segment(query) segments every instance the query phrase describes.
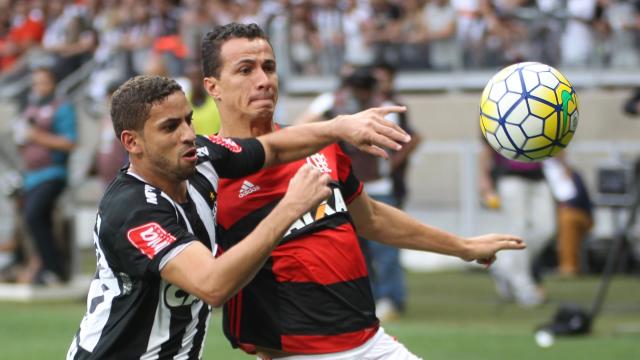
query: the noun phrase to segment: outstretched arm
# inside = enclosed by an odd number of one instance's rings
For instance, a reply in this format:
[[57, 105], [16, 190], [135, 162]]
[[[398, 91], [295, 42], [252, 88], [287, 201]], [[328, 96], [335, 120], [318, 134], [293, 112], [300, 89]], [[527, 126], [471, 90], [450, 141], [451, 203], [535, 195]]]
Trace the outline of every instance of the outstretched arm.
[[199, 241], [194, 241], [167, 263], [161, 271], [162, 278], [213, 306], [220, 306], [251, 280], [276, 246], [290, 225], [304, 213], [331, 195], [328, 185], [329, 177], [308, 166], [303, 166], [291, 180], [286, 194], [274, 209], [246, 238], [217, 258]]
[[381, 148], [385, 147], [396, 150], [401, 149], [401, 144], [410, 142], [410, 136], [396, 124], [383, 118], [388, 114], [394, 112], [403, 112], [407, 108], [399, 106], [389, 106], [387, 107], [372, 108], [352, 115], [341, 115], [328, 121], [289, 127], [258, 137], [265, 149], [265, 167], [295, 160], [315, 153], [330, 144], [339, 141], [345, 141], [357, 147], [361, 150], [377, 156], [388, 158], [388, 154]]
[[365, 238], [401, 248], [427, 251], [459, 257], [466, 261], [471, 261], [475, 260], [483, 264], [489, 264], [493, 262], [496, 253], [501, 250], [514, 249], [524, 249], [525, 245], [521, 239], [512, 235], [496, 234], [491, 234], [470, 238], [463, 238], [445, 231], [419, 222], [402, 211], [377, 201], [370, 199], [364, 191], [348, 207], [359, 235]]

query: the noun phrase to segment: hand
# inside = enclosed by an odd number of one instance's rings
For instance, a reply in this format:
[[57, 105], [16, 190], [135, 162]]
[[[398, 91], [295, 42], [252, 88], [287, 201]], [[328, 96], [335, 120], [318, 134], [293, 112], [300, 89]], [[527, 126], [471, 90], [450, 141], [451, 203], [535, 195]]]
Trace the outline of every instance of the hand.
[[301, 167], [290, 181], [287, 192], [281, 201], [291, 208], [300, 216], [319, 204], [330, 196], [331, 192], [328, 186], [330, 179], [329, 175], [322, 173], [313, 167], [306, 164]]
[[403, 143], [408, 143], [411, 137], [396, 124], [383, 118], [390, 113], [397, 113], [406, 111], [406, 107], [402, 106], [386, 106], [384, 107], [371, 108], [351, 115], [342, 115], [331, 120], [334, 124], [337, 134], [340, 139], [349, 143], [355, 146], [360, 150], [386, 159], [390, 156], [382, 148], [386, 147], [397, 151], [401, 149]]
[[512, 235], [502, 234], [488, 234], [471, 238], [465, 240], [467, 249], [467, 254], [460, 256], [466, 261], [475, 261], [488, 267], [496, 260], [496, 253], [501, 250], [521, 250], [527, 247], [521, 238]]

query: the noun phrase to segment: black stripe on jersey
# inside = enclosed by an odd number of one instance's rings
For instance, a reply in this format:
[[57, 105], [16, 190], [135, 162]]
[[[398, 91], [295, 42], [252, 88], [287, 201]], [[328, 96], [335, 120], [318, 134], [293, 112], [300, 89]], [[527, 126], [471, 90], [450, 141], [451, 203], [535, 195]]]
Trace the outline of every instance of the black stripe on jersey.
[[[230, 229], [224, 229], [220, 225], [218, 230], [220, 234], [218, 241], [223, 249], [227, 250], [250, 234], [253, 230], [255, 225], [262, 221], [273, 209], [279, 201], [279, 199], [262, 207], [238, 221]], [[300, 218], [301, 226], [299, 229], [294, 229], [281, 240], [280, 244], [284, 244], [297, 239], [302, 236], [318, 232], [327, 229], [334, 229], [346, 223], [350, 223], [351, 219], [349, 214], [345, 212], [341, 212], [331, 216], [326, 216], [318, 220], [314, 220], [310, 223], [306, 223], [304, 218]], [[310, 212], [314, 215], [316, 207]]]
[[[152, 328], [149, 324], [154, 324], [155, 311], [130, 311], [132, 306], [131, 301], [137, 299], [142, 299], [146, 307], [156, 309], [160, 300], [158, 290], [160, 280], [159, 279], [137, 279], [132, 281], [149, 281], [153, 283], [149, 285], [147, 293], [139, 296], [132, 293], [130, 296], [118, 297], [114, 298], [111, 306], [111, 310], [102, 335], [104, 341], [101, 340], [93, 351], [94, 355], [100, 358], [111, 358], [115, 359], [134, 358], [138, 358], [146, 352], [150, 335]], [[118, 319], [128, 319], [126, 323], [133, 324], [140, 324], [139, 327], [130, 326], [120, 329], [115, 322]], [[134, 291], [140, 291], [143, 289], [139, 286], [133, 285]], [[115, 341], [109, 341], [108, 337], [114, 337]], [[108, 349], [102, 349], [101, 345], [106, 346]], [[118, 277], [120, 286], [122, 286], [120, 277]], [[111, 330], [111, 333], [105, 333], [105, 330]]]
[[92, 353], [89, 352], [82, 348], [78, 346], [77, 349], [77, 351], [73, 359], [74, 360], [87, 360], [91, 359]]
[[214, 209], [213, 208], [217, 194], [213, 190], [208, 194], [206, 190], [211, 188], [210, 181], [206, 179], [204, 175], [199, 172], [197, 172], [189, 179], [189, 183], [194, 186], [194, 187], [206, 201], [210, 209]]
[[361, 185], [361, 183], [352, 171], [350, 171], [349, 174], [342, 185], [342, 193], [344, 194], [346, 203], [350, 203], [354, 197], [358, 192], [358, 190]]
[[220, 235], [217, 240], [224, 250], [227, 250], [234, 245], [243, 239], [254, 230], [255, 226], [270, 213], [277, 204], [280, 199], [274, 200], [276, 201], [271, 202], [251, 213], [235, 223], [231, 228], [225, 229], [218, 223], [218, 231]]
[[[279, 304], [277, 282], [272, 271], [272, 259], [269, 259], [257, 274], [252, 282], [243, 289], [230, 301], [225, 304], [223, 316], [223, 328], [225, 335], [234, 347], [238, 347], [238, 342], [253, 344], [258, 343], [262, 346], [277, 349], [282, 349], [280, 337], [282, 332], [278, 325], [280, 321], [278, 313], [264, 311], [264, 309], [273, 309], [275, 304]], [[270, 324], [270, 326], [255, 326], [255, 324]], [[270, 304], [265, 306], [265, 302]]]
[[200, 311], [198, 315], [199, 320], [197, 327], [197, 333], [193, 340], [193, 344], [188, 356], [189, 359], [198, 359], [202, 346], [204, 343], [204, 337], [206, 333], [206, 329], [208, 317], [211, 311], [207, 304], [203, 303], [203, 306]]
[[[327, 285], [312, 283], [303, 283], [293, 282], [281, 283], [277, 294], [280, 298], [280, 302], [290, 306], [281, 306], [279, 315], [283, 335], [334, 335], [358, 331], [376, 324], [375, 308], [369, 300], [373, 298], [368, 277], [364, 277], [355, 280]], [[301, 311], [306, 309], [308, 313]]]
[[280, 244], [288, 243], [289, 242], [295, 240], [300, 237], [309, 234], [320, 232], [326, 229], [332, 229], [336, 228], [345, 223], [350, 223], [350, 219], [346, 216], [333, 216], [324, 218], [304, 227], [299, 230], [293, 230], [290, 235], [285, 236], [281, 241]]
[[[159, 355], [160, 359], [165, 359], [173, 358], [182, 347], [182, 343], [187, 325], [191, 322], [193, 318], [191, 312], [191, 302], [178, 307], [173, 307], [171, 310], [170, 329], [169, 330], [170, 334], [169, 338], [173, 340], [163, 342]], [[166, 288], [165, 295], [167, 291], [172, 291]], [[167, 285], [167, 288], [171, 288], [171, 285]], [[184, 294], [188, 299], [188, 294]]]
[[[375, 309], [369, 301], [372, 297], [368, 277], [325, 286], [319, 284], [290, 282], [277, 284], [274, 280], [263, 279], [252, 284], [261, 284], [260, 288], [250, 286], [243, 288], [242, 313], [239, 336], [231, 334], [229, 312], [228, 306], [225, 306], [223, 323], [225, 334], [235, 348], [239, 343], [258, 343], [262, 346], [278, 349], [282, 348], [280, 336], [293, 335], [336, 335], [359, 331], [376, 325], [378, 321], [375, 315]], [[257, 310], [272, 308], [264, 303], [280, 303], [276, 314]], [[273, 275], [262, 270], [255, 278]], [[269, 324], [269, 326], [255, 326], [255, 324]], [[363, 294], [359, 296], [348, 295], [355, 293]], [[359, 310], [368, 308], [367, 312]], [[358, 311], [350, 311], [354, 307]]]
[[[173, 357], [182, 347], [182, 342], [185, 335], [185, 331], [190, 322], [194, 319], [191, 312], [192, 296], [181, 290], [171, 285], [167, 285], [163, 292], [165, 298], [160, 301], [165, 301], [167, 306], [171, 306], [166, 299], [167, 296], [178, 297], [188, 302], [184, 302], [179, 306], [171, 307], [170, 336], [171, 341], [164, 342], [159, 354], [161, 359]], [[206, 229], [198, 214], [193, 200], [180, 205], [183, 209], [188, 219], [193, 219], [190, 223], [194, 232], [201, 235], [201, 240], [209, 249], [211, 243], [208, 238]], [[202, 308], [208, 308], [208, 306], [202, 301]], [[168, 292], [175, 292], [175, 294], [168, 294]], [[200, 317], [200, 310], [197, 316]], [[194, 187], [198, 190], [198, 186]]]
[[[190, 201], [184, 204], [180, 205], [185, 212], [186, 216], [191, 219], [190, 224], [194, 233], [198, 235], [198, 240], [204, 244], [211, 251], [211, 239], [209, 239], [208, 233], [204, 224], [200, 218], [194, 201], [191, 198]], [[198, 192], [202, 195], [200, 189], [196, 186], [194, 186]], [[180, 218], [180, 223], [184, 223], [184, 219]]]

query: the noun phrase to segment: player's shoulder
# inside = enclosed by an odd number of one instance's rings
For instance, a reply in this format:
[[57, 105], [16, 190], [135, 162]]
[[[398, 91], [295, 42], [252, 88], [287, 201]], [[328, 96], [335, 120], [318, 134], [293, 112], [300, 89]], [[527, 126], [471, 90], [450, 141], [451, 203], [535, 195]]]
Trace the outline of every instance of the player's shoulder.
[[221, 135], [213, 134], [215, 135], [204, 136], [198, 135], [196, 138], [196, 146], [198, 151], [198, 155], [211, 155], [207, 153], [212, 150], [215, 151], [228, 151], [232, 152], [237, 153], [242, 151], [242, 147], [235, 139], [219, 136]]
[[103, 215], [108, 215], [117, 217], [139, 211], [147, 211], [156, 209], [160, 207], [171, 206], [168, 201], [164, 198], [161, 190], [147, 183], [133, 175], [122, 171], [106, 190], [100, 205], [100, 210]]

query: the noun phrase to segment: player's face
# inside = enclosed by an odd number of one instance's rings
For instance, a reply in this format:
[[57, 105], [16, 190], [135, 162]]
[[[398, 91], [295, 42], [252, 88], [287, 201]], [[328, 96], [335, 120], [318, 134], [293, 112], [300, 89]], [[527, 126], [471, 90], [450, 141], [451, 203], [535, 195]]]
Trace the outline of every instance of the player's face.
[[244, 38], [234, 38], [222, 44], [220, 55], [222, 62], [219, 78], [216, 83], [216, 96], [220, 107], [233, 118], [246, 118], [250, 119], [267, 118], [271, 121], [278, 96], [278, 77], [276, 73], [276, 64], [272, 49], [266, 40], [258, 38], [251, 40]]
[[177, 90], [161, 103], [152, 106], [149, 117], [145, 123], [143, 132], [141, 136], [144, 158], [148, 161], [146, 165], [152, 168], [155, 173], [170, 177], [173, 181], [181, 181], [185, 180], [194, 173], [197, 160], [194, 131], [191, 126], [192, 110], [183, 92]]

